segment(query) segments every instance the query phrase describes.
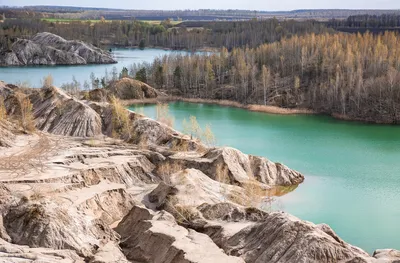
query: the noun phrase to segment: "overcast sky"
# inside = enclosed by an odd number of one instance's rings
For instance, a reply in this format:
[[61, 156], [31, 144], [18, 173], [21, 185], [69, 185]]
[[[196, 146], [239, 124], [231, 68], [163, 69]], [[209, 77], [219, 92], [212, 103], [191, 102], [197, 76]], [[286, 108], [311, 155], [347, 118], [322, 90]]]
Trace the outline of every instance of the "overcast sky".
[[271, 11], [282, 10], [307, 9], [396, 9], [400, 9], [400, 0], [331, 0], [327, 1], [321, 0], [110, 0], [106, 1], [100, 0], [71, 0], [67, 1], [47, 0], [0, 0], [0, 6], [5, 5], [17, 6], [32, 5], [65, 5], [74, 6], [97, 7], [136, 9], [155, 9], [159, 10], [184, 9], [238, 9], [261, 10]]

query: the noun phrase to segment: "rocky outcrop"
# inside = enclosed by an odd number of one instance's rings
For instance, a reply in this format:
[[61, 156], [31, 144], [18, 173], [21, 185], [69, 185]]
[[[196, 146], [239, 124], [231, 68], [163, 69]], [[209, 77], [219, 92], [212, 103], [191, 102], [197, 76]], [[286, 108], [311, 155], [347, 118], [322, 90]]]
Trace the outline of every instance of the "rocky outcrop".
[[222, 245], [224, 250], [229, 254], [242, 257], [246, 262], [348, 262], [373, 262], [374, 259], [370, 257], [367, 253], [346, 243], [338, 237], [330, 227], [326, 225], [315, 225], [306, 221], [302, 221], [295, 217], [282, 212], [275, 212], [268, 215], [263, 221], [247, 227], [227, 239]]
[[48, 88], [38, 91], [30, 95], [30, 99], [33, 105], [33, 113], [37, 128], [43, 131], [59, 135], [82, 137], [91, 137], [103, 134], [102, 133], [102, 124], [100, 116], [90, 107], [77, 99], [71, 97], [61, 90], [55, 87]]
[[43, 32], [35, 35], [31, 40], [25, 39], [19, 39], [12, 44], [11, 51], [0, 54], [0, 66], [15, 66], [38, 65], [71, 65], [94, 64], [105, 64], [116, 63], [116, 62], [109, 53], [84, 42], [78, 41], [68, 41], [54, 34]]
[[121, 250], [118, 246], [118, 245], [113, 242], [109, 242], [104, 246], [99, 249], [94, 256], [90, 259], [89, 263], [129, 263], [129, 262], [123, 254]]
[[162, 94], [158, 91], [145, 83], [131, 78], [126, 77], [119, 80], [113, 82], [105, 89], [96, 89], [89, 91], [86, 96], [90, 101], [99, 102], [106, 102], [111, 100], [112, 96], [124, 100], [130, 100], [153, 99], [158, 97]]
[[[102, 121], [99, 115], [90, 107], [81, 101], [68, 95], [62, 90], [53, 86], [41, 89], [22, 89], [17, 87], [9, 88], [6, 85], [2, 90], [0, 85], [0, 94], [4, 99], [4, 103], [8, 117], [17, 121], [21, 120], [21, 106], [22, 102], [21, 98], [28, 97], [33, 106], [32, 110], [34, 123], [39, 130], [59, 135], [81, 137], [92, 137], [102, 134]], [[0, 132], [6, 134], [1, 126]]]
[[41, 248], [30, 248], [26, 246], [15, 245], [0, 239], [0, 263], [38, 263], [38, 262], [43, 263], [85, 263], [84, 259], [78, 256], [74, 251], [70, 250], [57, 250]]
[[131, 78], [123, 78], [110, 84], [107, 89], [114, 95], [118, 98], [125, 100], [141, 99], [152, 98], [156, 98], [159, 96], [159, 92], [145, 83]]
[[379, 262], [386, 262], [399, 263], [400, 261], [400, 252], [399, 250], [389, 249], [379, 249], [381, 250], [377, 250], [373, 253], [373, 257], [379, 260]]
[[31, 247], [41, 247], [57, 249], [74, 249], [79, 255], [86, 256], [93, 255], [102, 243], [106, 243], [118, 240], [118, 236], [101, 220], [93, 219], [73, 209], [69, 209], [50, 202], [28, 202], [14, 207], [10, 210], [4, 218], [4, 225], [13, 243], [21, 245], [27, 245]]
[[193, 155], [176, 154], [169, 157], [169, 160], [174, 163], [178, 164], [185, 168], [194, 168], [201, 171], [206, 174], [211, 178], [215, 180], [219, 180], [223, 179], [232, 184], [242, 184], [247, 182], [250, 180], [256, 180], [269, 186], [287, 186], [298, 185], [304, 181], [304, 176], [298, 172], [288, 168], [284, 165], [278, 163], [274, 163], [262, 157], [258, 157], [244, 154], [236, 149], [228, 147], [209, 149], [205, 154]]
[[145, 208], [135, 206], [121, 222], [115, 230], [121, 235], [121, 246], [128, 259], [141, 262], [166, 262], [186, 263], [215, 262], [238, 263], [244, 261], [236, 257], [226, 255], [221, 249], [217, 247], [207, 235], [202, 234], [190, 229], [186, 229], [176, 224], [173, 216], [165, 212], [161, 212], [155, 213]]
[[15, 138], [14, 134], [11, 132], [10, 127], [14, 126], [6, 120], [0, 120], [0, 148], [3, 147], [10, 147], [12, 144]]
[[88, 100], [95, 102], [108, 102], [110, 99], [110, 93], [107, 89], [99, 88], [98, 89], [94, 89], [89, 91], [87, 97]]

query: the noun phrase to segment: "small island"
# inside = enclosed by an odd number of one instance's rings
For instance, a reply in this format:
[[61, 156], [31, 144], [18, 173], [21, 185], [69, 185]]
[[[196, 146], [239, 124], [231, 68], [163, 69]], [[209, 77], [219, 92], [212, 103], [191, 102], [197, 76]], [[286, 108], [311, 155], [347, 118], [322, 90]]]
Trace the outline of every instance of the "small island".
[[46, 32], [35, 34], [31, 39], [23, 39], [19, 38], [15, 41], [5, 50], [0, 51], [0, 66], [17, 66], [50, 65], [74, 65], [97, 64], [112, 64], [117, 62], [111, 55], [110, 53], [85, 42], [73, 40], [69, 41], [57, 35]]

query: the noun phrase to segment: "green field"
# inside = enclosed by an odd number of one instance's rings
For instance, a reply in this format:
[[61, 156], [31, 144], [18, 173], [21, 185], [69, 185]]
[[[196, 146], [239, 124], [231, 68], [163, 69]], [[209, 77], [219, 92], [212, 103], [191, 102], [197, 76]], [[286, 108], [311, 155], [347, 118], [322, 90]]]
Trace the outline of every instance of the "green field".
[[[100, 19], [96, 20], [75, 19], [61, 18], [43, 18], [42, 21], [53, 22], [60, 22], [64, 23], [73, 22], [86, 22], [97, 23], [102, 21]], [[138, 20], [140, 21], [149, 23], [153, 25], [157, 25], [161, 24], [162, 20]], [[171, 24], [174, 25], [176, 25], [182, 22], [183, 21], [175, 21], [171, 20]], [[105, 22], [112, 22], [113, 20], [109, 20], [105, 20]], [[114, 20], [115, 21], [117, 21], [118, 20]]]
[[[100, 20], [93, 20], [77, 19], [72, 19], [56, 18], [43, 18], [42, 21], [53, 22], [88, 22], [97, 23], [102, 21]], [[105, 20], [105, 22], [111, 22], [111, 20]]]

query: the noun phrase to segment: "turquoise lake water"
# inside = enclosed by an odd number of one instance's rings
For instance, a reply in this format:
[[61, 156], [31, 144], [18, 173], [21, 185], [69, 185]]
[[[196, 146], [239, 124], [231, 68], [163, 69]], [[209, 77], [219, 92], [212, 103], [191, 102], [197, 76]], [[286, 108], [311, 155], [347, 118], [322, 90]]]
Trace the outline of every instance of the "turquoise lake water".
[[118, 62], [117, 64], [97, 65], [64, 66], [38, 66], [16, 67], [0, 67], [0, 79], [8, 83], [15, 84], [19, 82], [27, 82], [34, 87], [41, 87], [43, 78], [48, 75], [51, 74], [54, 80], [54, 84], [59, 87], [64, 83], [71, 83], [73, 75], [79, 83], [83, 84], [85, 80], [90, 84], [90, 75], [93, 71], [96, 77], [100, 78], [104, 76], [107, 69], [109, 75], [114, 67], [116, 67], [119, 74], [124, 67], [130, 68], [128, 67], [134, 63], [147, 62], [153, 62], [154, 58], [172, 53], [180, 53], [185, 54], [185, 51], [169, 51], [161, 49], [147, 49], [143, 50], [135, 49], [113, 49], [112, 54]]
[[[280, 162], [305, 174], [305, 182], [294, 191], [278, 199], [276, 206], [303, 219], [316, 223], [327, 223], [346, 241], [362, 248], [370, 253], [379, 248], [393, 248], [400, 249], [400, 127], [371, 125], [339, 121], [323, 116], [292, 115], [288, 116], [252, 112], [241, 109], [212, 105], [177, 102], [170, 104], [170, 112], [175, 118], [175, 128], [182, 131], [182, 119], [195, 115], [201, 125], [210, 124], [220, 146], [232, 146], [246, 153], [263, 156], [275, 162]], [[147, 116], [155, 118], [155, 106], [147, 105], [143, 109]]]

